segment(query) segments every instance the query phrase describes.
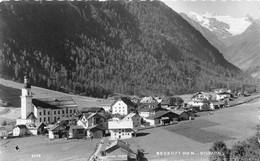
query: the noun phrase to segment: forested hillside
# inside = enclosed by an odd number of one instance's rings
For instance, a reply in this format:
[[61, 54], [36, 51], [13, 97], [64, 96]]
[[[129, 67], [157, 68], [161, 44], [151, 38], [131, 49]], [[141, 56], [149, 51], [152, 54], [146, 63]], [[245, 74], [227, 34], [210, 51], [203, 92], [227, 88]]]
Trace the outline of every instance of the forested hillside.
[[1, 38], [0, 65], [0, 74], [21, 82], [25, 71], [28, 71], [32, 84], [49, 88], [99, 97], [104, 97], [111, 93], [146, 94], [177, 94], [194, 92], [198, 90], [207, 90], [211, 87], [239, 86], [243, 83], [244, 79], [240, 70], [225, 60], [222, 54], [217, 50], [196, 30], [178, 14], [163, 3], [155, 1], [149, 2], [132, 1], [128, 2], [110, 1], [100, 2], [96, 1], [82, 2], [1, 2], [0, 9], [0, 34]]

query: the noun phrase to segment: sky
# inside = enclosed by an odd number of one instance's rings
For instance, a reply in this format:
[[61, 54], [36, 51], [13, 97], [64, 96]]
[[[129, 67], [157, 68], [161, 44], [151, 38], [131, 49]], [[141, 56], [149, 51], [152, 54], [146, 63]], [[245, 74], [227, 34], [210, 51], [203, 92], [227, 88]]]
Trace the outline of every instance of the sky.
[[207, 12], [212, 13], [217, 13], [221, 15], [228, 15], [237, 18], [243, 17], [247, 15], [251, 16], [255, 19], [259, 19], [260, 17], [260, 0], [162, 0], [163, 2], [177, 12], [190, 13], [188, 12], [192, 11], [199, 14], [203, 14]]

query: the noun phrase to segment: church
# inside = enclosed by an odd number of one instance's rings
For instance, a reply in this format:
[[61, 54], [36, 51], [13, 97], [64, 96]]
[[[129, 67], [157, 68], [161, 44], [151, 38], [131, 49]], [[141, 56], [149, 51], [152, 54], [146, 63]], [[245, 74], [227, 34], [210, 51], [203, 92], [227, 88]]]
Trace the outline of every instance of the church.
[[31, 86], [29, 82], [28, 76], [24, 76], [24, 87], [22, 88], [21, 103], [21, 119], [17, 119], [16, 121], [16, 125], [34, 124], [37, 123], [53, 123], [57, 122], [60, 118], [65, 117], [69, 117], [73, 115], [78, 111], [78, 107], [71, 97], [41, 98], [33, 98], [31, 90]]

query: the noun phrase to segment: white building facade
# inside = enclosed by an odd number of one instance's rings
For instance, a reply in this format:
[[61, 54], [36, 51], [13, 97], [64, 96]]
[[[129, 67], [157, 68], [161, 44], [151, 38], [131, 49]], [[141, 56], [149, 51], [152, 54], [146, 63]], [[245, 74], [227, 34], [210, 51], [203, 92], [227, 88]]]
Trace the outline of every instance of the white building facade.
[[125, 104], [122, 100], [121, 100], [116, 101], [112, 106], [112, 114], [114, 114], [127, 115], [128, 113], [128, 108], [127, 104]]
[[112, 140], [123, 139], [127, 139], [132, 138], [133, 122], [134, 121], [128, 120], [114, 121], [110, 120], [108, 123], [108, 128], [110, 132], [111, 136], [110, 134], [110, 139]]

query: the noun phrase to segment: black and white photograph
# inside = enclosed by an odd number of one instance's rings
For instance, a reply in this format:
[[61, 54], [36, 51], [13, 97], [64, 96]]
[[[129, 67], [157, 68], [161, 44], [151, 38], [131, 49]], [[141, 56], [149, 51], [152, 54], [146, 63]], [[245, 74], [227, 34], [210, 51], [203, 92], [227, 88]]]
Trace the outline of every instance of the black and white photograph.
[[260, 0], [0, 0], [0, 161], [260, 161]]

